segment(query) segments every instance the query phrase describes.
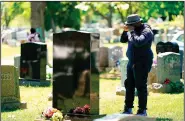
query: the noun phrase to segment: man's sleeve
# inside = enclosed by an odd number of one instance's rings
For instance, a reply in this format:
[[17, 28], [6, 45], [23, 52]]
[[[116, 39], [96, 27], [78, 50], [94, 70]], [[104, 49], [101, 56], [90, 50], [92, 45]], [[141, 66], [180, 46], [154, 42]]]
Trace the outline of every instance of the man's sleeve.
[[153, 32], [152, 34], [151, 30], [149, 30], [148, 28], [144, 30], [140, 36], [137, 35], [133, 33], [132, 35], [133, 43], [135, 47], [141, 47], [147, 44], [148, 42], [153, 40]]
[[129, 42], [128, 41], [128, 36], [127, 31], [123, 31], [123, 32], [121, 36], [120, 42], [123, 43]]

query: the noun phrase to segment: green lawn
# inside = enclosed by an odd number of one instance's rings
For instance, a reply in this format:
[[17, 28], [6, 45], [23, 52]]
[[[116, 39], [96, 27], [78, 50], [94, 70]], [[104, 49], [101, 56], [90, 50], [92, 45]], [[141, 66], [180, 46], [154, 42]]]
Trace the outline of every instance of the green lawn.
[[[154, 117], [172, 118], [175, 121], [184, 121], [184, 93], [178, 94], [164, 94], [154, 93], [150, 93], [148, 99], [148, 115]], [[100, 98], [101, 96], [100, 103], [100, 113], [102, 114], [106, 113], [107, 114], [111, 114], [117, 112], [119, 112], [123, 110], [124, 102], [124, 97], [122, 96], [118, 96], [115, 94], [115, 90], [116, 86], [120, 85], [120, 80], [109, 80], [101, 79], [100, 82]], [[138, 99], [136, 96], [134, 104], [135, 108], [134, 109], [134, 113], [136, 113], [138, 104]]]
[[[10, 112], [3, 112], [2, 115], [2, 120], [5, 121], [32, 121], [37, 117], [40, 115], [43, 110], [44, 109], [52, 105], [52, 102], [47, 100], [48, 95], [50, 94], [52, 90], [52, 86], [50, 87], [26, 87], [20, 86], [21, 101], [23, 101], [27, 102], [27, 107], [29, 108], [22, 110], [18, 110]], [[172, 94], [160, 94], [150, 93], [149, 97], [148, 98], [148, 115], [154, 117], [172, 118], [175, 121], [183, 121], [184, 119], [184, 107], [183, 109], [184, 103], [184, 93], [170, 95]], [[109, 114], [121, 112], [123, 110], [124, 98], [123, 96], [118, 96], [114, 93], [116, 93], [116, 86], [120, 85], [120, 80], [110, 80], [100, 79], [100, 114]], [[138, 100], [136, 96], [135, 104], [134, 113], [136, 113], [137, 107], [137, 102]], [[15, 117], [15, 120], [11, 118], [11, 116]]]

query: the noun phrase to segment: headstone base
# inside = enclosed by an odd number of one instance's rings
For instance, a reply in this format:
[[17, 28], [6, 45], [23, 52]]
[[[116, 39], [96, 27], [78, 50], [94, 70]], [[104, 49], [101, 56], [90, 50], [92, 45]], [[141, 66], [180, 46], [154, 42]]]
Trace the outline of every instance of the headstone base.
[[157, 121], [162, 120], [160, 121], [165, 120], [172, 121], [172, 119], [168, 119], [160, 118], [162, 119], [153, 117], [138, 116], [134, 115], [122, 114], [111, 114], [113, 115], [108, 115], [102, 118], [94, 120], [95, 121]]
[[[126, 90], [125, 87], [117, 87], [116, 90], [116, 95], [123, 96], [127, 95], [126, 94]], [[137, 91], [135, 89], [135, 96], [137, 96]]]
[[20, 109], [26, 109], [27, 107], [27, 103], [25, 102], [21, 102], [20, 105]]
[[51, 80], [39, 80], [25, 79], [19, 79], [19, 85], [22, 86], [34, 86], [47, 87], [51, 85]]
[[1, 106], [1, 110], [8, 110], [21, 109], [26, 109], [27, 107], [27, 103], [25, 102], [11, 102], [7, 103], [3, 103]]
[[[103, 114], [105, 115], [90, 115], [87, 117], [80, 118], [75, 116], [73, 117], [65, 116], [65, 114], [63, 115], [64, 117], [64, 119], [60, 121], [93, 121], [98, 118], [101, 118], [107, 115]], [[51, 120], [46, 120], [41, 118], [37, 118], [33, 121], [49, 121]], [[80, 115], [80, 114], [79, 113], [79, 115]]]

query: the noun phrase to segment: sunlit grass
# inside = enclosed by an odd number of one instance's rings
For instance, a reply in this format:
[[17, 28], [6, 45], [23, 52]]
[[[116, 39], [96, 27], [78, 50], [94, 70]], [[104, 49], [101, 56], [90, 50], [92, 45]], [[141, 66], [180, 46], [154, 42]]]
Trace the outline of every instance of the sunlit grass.
[[[148, 115], [151, 117], [173, 118], [173, 121], [184, 121], [184, 93], [178, 94], [164, 94], [154, 93], [150, 93], [148, 97], [148, 106], [147, 104], [148, 110]], [[110, 114], [123, 111], [124, 101], [124, 96], [117, 96], [116, 93], [116, 86], [119, 86], [120, 84], [120, 80], [113, 80], [105, 79], [101, 79], [100, 82], [100, 106], [100, 113], [103, 114]], [[136, 96], [134, 103], [134, 107], [133, 112], [136, 113], [138, 108], [138, 99]]]
[[[10, 112], [3, 112], [2, 115], [2, 120], [5, 121], [32, 121], [38, 117], [44, 109], [48, 107], [48, 106], [52, 106], [52, 102], [48, 100], [48, 96], [51, 92], [52, 90], [52, 86], [48, 87], [26, 87], [20, 86], [21, 101], [23, 101], [27, 102], [27, 109], [22, 110], [18, 110]], [[183, 102], [184, 98], [184, 93], [170, 95], [172, 94], [160, 94], [150, 93], [149, 97], [148, 98], [148, 115], [152, 117], [172, 118], [173, 120], [174, 121], [183, 121], [184, 119], [184, 115], [183, 110], [184, 112], [183, 106], [184, 106]], [[124, 100], [124, 96], [117, 96], [116, 93], [116, 86], [120, 85], [120, 80], [118, 80], [100, 79], [100, 114], [107, 114], [118, 113], [122, 111], [123, 110]], [[135, 108], [134, 109], [134, 113], [136, 113], [137, 109], [138, 100], [136, 96], [134, 103]], [[11, 119], [10, 116], [15, 116], [16, 120]]]

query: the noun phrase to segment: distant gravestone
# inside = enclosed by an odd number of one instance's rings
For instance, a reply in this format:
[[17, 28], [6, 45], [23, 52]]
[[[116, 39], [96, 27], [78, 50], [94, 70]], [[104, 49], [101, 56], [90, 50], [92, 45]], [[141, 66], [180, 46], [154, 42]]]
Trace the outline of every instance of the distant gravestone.
[[129, 60], [127, 59], [129, 58], [122, 58], [121, 60], [120, 58], [120, 63], [121, 77], [121, 85], [122, 87], [126, 86], [124, 84], [125, 79], [126, 81], [127, 75], [127, 65]]
[[157, 55], [157, 77], [158, 83], [163, 83], [165, 80], [167, 78], [172, 81], [174, 81], [172, 82], [180, 81], [180, 72], [181, 74], [180, 68], [181, 64], [180, 66], [180, 54], [171, 52], [164, 52], [166, 53], [161, 53]]
[[155, 44], [156, 44], [161, 41], [162, 41], [162, 36], [160, 34], [156, 34], [154, 37], [154, 40]]
[[122, 47], [116, 46], [109, 49], [108, 57], [109, 63], [109, 67], [115, 67], [116, 65], [116, 61], [117, 61], [123, 57], [123, 52]]
[[22, 106], [20, 100], [20, 96], [19, 83], [18, 72], [17, 68], [13, 67], [15, 66], [4, 65], [2, 66], [1, 67], [1, 85], [2, 83], [1, 92], [1, 108], [2, 110], [11, 109], [16, 109], [21, 107]]
[[18, 73], [20, 76], [20, 55], [16, 55], [15, 57], [14, 55], [14, 66], [18, 68]]
[[[127, 78], [127, 65], [129, 61], [128, 58], [122, 58], [118, 61], [120, 61], [120, 65], [121, 75], [121, 86], [118, 86], [116, 89], [116, 95], [126, 96], [124, 95], [126, 95], [126, 91], [125, 84], [124, 83]], [[135, 88], [135, 96], [137, 96], [137, 92]]]
[[107, 47], [100, 47], [99, 52], [99, 66], [102, 67], [108, 67], [109, 63], [108, 64], [109, 60], [108, 56], [109, 52], [108, 54], [109, 50], [108, 52], [109, 48]]
[[149, 82], [147, 82], [149, 86], [150, 85], [153, 83], [157, 83], [157, 66], [156, 65], [152, 65], [151, 71], [149, 72], [147, 81]]
[[47, 80], [46, 79], [46, 74], [47, 56], [47, 45], [44, 43], [37, 42], [35, 43], [25, 43], [21, 44], [21, 50], [20, 67], [20, 77], [26, 79]]

